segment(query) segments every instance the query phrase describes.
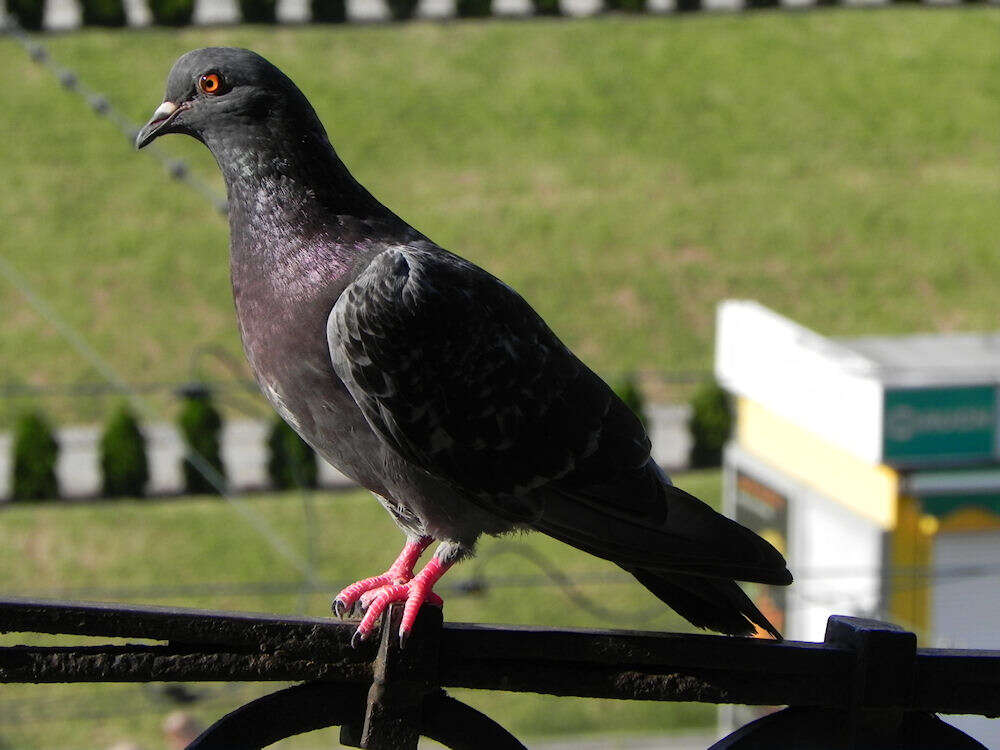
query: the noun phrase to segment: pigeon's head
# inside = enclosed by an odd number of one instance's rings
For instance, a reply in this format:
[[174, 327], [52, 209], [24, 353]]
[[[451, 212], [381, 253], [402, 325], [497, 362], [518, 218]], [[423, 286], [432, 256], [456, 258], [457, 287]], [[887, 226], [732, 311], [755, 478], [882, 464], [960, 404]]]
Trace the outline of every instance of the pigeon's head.
[[246, 49], [213, 47], [191, 51], [179, 58], [168, 76], [164, 100], [155, 111], [151, 119], [137, 134], [136, 147], [141, 149], [163, 134], [181, 133], [193, 136], [216, 151], [216, 146], [249, 139], [259, 147], [263, 145], [260, 139], [269, 133], [288, 132], [288, 123], [323, 133], [322, 128], [310, 104], [290, 79], [260, 55]]

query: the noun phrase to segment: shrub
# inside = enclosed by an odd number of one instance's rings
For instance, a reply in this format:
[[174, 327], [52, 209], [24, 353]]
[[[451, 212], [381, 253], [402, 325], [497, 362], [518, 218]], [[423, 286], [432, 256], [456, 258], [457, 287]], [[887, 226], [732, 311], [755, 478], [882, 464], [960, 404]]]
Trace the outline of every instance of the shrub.
[[534, 13], [537, 15], [543, 15], [554, 16], [561, 15], [562, 12], [559, 0], [533, 0]]
[[7, 0], [7, 6], [8, 12], [17, 17], [20, 26], [27, 30], [40, 30], [42, 26], [44, 11], [44, 0]]
[[721, 465], [722, 450], [731, 433], [733, 418], [729, 398], [725, 391], [713, 380], [702, 385], [697, 391], [691, 400], [692, 414], [689, 426], [693, 440], [691, 462], [693, 467], [709, 467]]
[[414, 16], [418, 4], [418, 0], [387, 0], [388, 5], [392, 19], [397, 21], [401, 21], [410, 19]]
[[311, 0], [311, 7], [312, 21], [320, 23], [342, 23], [346, 21], [346, 0]]
[[245, 23], [275, 23], [276, 19], [276, 0], [240, 0], [239, 4], [241, 9], [242, 19]]
[[492, 0], [456, 0], [456, 13], [458, 17], [469, 18], [478, 18], [490, 16], [492, 11]]
[[155, 24], [166, 26], [182, 26], [190, 24], [194, 8], [194, 0], [150, 0], [149, 6]]
[[[188, 451], [183, 463], [183, 469], [186, 492], [190, 494], [215, 493], [221, 491], [213, 480], [225, 481], [225, 472], [221, 457], [220, 437], [222, 424], [220, 415], [212, 403], [210, 391], [204, 385], [194, 384], [185, 388], [182, 392], [183, 402], [178, 423]], [[203, 470], [205, 462], [218, 474], [212, 477], [206, 477]]]
[[30, 412], [19, 418], [14, 429], [14, 456], [12, 496], [14, 500], [38, 500], [58, 497], [58, 484], [55, 471], [58, 454], [58, 445], [51, 428], [42, 414], [38, 412]]
[[122, 0], [82, 0], [82, 19], [84, 24], [92, 26], [120, 27], [125, 25], [126, 17]]
[[318, 469], [316, 456], [311, 447], [283, 420], [279, 418], [274, 421], [268, 439], [269, 458], [267, 469], [273, 486], [278, 489], [303, 488], [313, 488], [317, 486]]
[[137, 420], [127, 405], [122, 404], [113, 414], [106, 425], [99, 444], [100, 462], [102, 474], [102, 492], [105, 497], [143, 496], [149, 476], [149, 467], [146, 450], [145, 438], [141, 431]]
[[645, 0], [605, 0], [605, 9], [610, 10], [621, 11], [631, 13], [642, 13], [645, 9]]
[[644, 411], [644, 397], [634, 374], [630, 373], [622, 377], [615, 386], [614, 389], [619, 398], [639, 417], [640, 421], [645, 425], [646, 421]]

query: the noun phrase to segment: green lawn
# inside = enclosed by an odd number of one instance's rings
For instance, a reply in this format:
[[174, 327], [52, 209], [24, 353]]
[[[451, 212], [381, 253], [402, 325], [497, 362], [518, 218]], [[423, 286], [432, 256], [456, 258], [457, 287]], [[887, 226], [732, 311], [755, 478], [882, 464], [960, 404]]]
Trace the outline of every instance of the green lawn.
[[[45, 37], [55, 56], [139, 122], [161, 101], [165, 75], [180, 52], [212, 43], [256, 48], [288, 72], [314, 102], [344, 160], [379, 197], [443, 245], [482, 263], [524, 293], [578, 353], [606, 375], [633, 368], [709, 368], [715, 303], [726, 296], [751, 296], [829, 334], [995, 328], [999, 314], [1000, 160], [1000, 7], [903, 8], [519, 22], [417, 23], [362, 27], [228, 28], [75, 33]], [[239, 353], [227, 276], [225, 223], [197, 195], [174, 182], [26, 57], [12, 41], [0, 39], [0, 251], [128, 379], [186, 380], [192, 349], [209, 343]], [[1, 282], [0, 382], [63, 383], [91, 377], [75, 353]], [[218, 186], [214, 163], [198, 143], [176, 136], [162, 146]], [[99, 409], [83, 401], [58, 406], [62, 419], [94, 419]]]
[[[24, 505], [0, 509], [0, 591], [16, 595], [110, 600], [326, 616], [335, 587], [384, 569], [397, 552], [402, 538], [380, 506], [366, 492], [312, 494], [312, 515], [307, 516], [301, 494], [267, 495], [245, 499], [253, 514], [304, 555], [308, 545], [308, 530], [315, 530], [316, 576], [327, 585], [318, 593], [246, 594], [234, 590], [238, 585], [274, 581], [295, 584], [302, 577], [220, 499], [148, 500], [66, 505]], [[689, 629], [676, 616], [615, 567], [539, 535], [483, 540], [478, 557], [456, 568], [441, 583], [455, 585], [478, 573], [489, 584], [482, 595], [464, 595], [442, 584], [448, 620], [606, 628]], [[125, 738], [140, 739], [146, 748], [156, 748], [160, 722], [173, 707], [154, 686], [116, 685], [92, 686], [0, 685], [0, 747], [30, 750], [95, 750]], [[649, 732], [708, 726], [714, 719], [714, 707], [700, 705], [611, 702], [513, 694], [454, 691], [524, 738], [557, 734]], [[250, 698], [279, 686], [191, 685], [205, 697], [191, 709], [201, 719], [210, 722]], [[542, 569], [515, 550], [530, 549], [578, 582], [578, 591], [608, 611], [603, 613], [581, 609], [561, 588], [550, 585]], [[720, 492], [718, 471], [680, 475], [677, 483], [717, 506]], [[282, 746], [292, 748], [335, 747], [332, 736], [316, 734]], [[10, 634], [0, 637], [0, 644], [67, 642], [72, 639]], [[181, 589], [208, 584], [221, 585], [230, 591], [191, 593]]]

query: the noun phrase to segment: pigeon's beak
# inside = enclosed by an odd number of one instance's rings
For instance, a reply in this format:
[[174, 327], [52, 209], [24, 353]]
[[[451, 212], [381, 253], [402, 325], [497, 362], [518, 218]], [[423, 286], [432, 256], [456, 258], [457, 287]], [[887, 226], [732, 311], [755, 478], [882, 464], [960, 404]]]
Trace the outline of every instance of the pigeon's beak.
[[165, 131], [165, 130], [186, 107], [182, 105], [177, 105], [170, 101], [164, 101], [154, 112], [148, 123], [138, 132], [135, 143], [137, 149], [142, 149]]

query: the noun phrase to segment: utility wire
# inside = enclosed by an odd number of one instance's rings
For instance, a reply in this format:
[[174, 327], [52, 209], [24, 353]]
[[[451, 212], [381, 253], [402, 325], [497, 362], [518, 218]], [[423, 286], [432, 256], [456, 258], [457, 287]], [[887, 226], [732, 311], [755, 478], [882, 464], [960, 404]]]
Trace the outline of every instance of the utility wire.
[[[176, 392], [189, 383], [177, 381], [130, 382], [124, 389], [117, 384], [104, 381], [86, 382], [79, 382], [74, 383], [40, 386], [24, 383], [7, 383], [0, 385], [0, 398], [38, 398], [61, 397], [84, 398], [131, 393], [151, 394], [165, 391]], [[221, 380], [206, 378], [199, 378], [198, 382], [213, 392], [233, 392], [242, 393], [257, 388], [253, 380], [242, 378], [227, 380]]]
[[[22, 29], [13, 15], [8, 14], [0, 25], [0, 34], [5, 33], [19, 43], [33, 61], [49, 70], [57, 79], [63, 88], [80, 96], [95, 114], [108, 120], [125, 136], [130, 146], [134, 144], [141, 126], [113, 106], [108, 98], [84, 84], [74, 71], [56, 63], [46, 48], [34, 40]], [[190, 187], [209, 201], [219, 213], [224, 215], [228, 213], [227, 200], [218, 194], [210, 185], [193, 174], [186, 162], [171, 158], [154, 143], [143, 150], [163, 165], [170, 177]]]
[[[466, 578], [443, 579], [435, 588], [441, 592], [457, 595], [483, 595], [494, 588], [535, 588], [558, 587], [568, 591], [585, 586], [608, 585], [638, 585], [631, 576], [615, 571], [564, 571], [530, 548], [518, 549], [500, 547], [483, 554], [470, 577]], [[54, 599], [104, 598], [111, 600], [139, 600], [147, 598], [187, 598], [213, 596], [275, 596], [301, 593], [327, 593], [337, 590], [353, 581], [345, 580], [317, 579], [305, 584], [297, 580], [268, 579], [255, 581], [217, 582], [199, 582], [162, 585], [108, 587], [104, 586], [87, 586], [43, 589], [5, 589], [5, 593], [15, 596], [41, 596]], [[893, 584], [893, 591], [901, 591], [934, 583], [941, 585], [974, 577], [1000, 576], [1000, 565], [957, 568], [927, 573], [918, 581], [905, 580]], [[487, 575], [484, 571], [490, 561], [506, 554], [518, 555], [543, 568], [543, 573], [532, 575]], [[833, 591], [828, 595], [839, 600], [858, 595], [851, 592]], [[894, 579], [911, 576], [910, 572], [890, 573], [888, 577]], [[794, 595], [801, 591], [801, 587], [793, 586], [786, 591]], [[802, 594], [818, 603], [817, 596]], [[826, 577], [812, 580], [832, 580]]]
[[[128, 384], [100, 354], [34, 290], [27, 280], [4, 257], [0, 255], [0, 274], [78, 353], [84, 359], [107, 380], [120, 389], [134, 409], [147, 421], [152, 422], [162, 419], [146, 400], [131, 390]], [[205, 457], [189, 448], [186, 457], [191, 464], [232, 507], [269, 543], [271, 547], [301, 572], [311, 579], [313, 574], [307, 562], [270, 528], [268, 524], [253, 511], [246, 502], [236, 498], [226, 491], [225, 479], [209, 462]]]
[[[147, 401], [138, 395], [107, 361], [33, 288], [22, 274], [0, 255], [0, 274], [103, 378], [122, 392], [135, 410], [147, 421], [155, 421], [159, 416]], [[107, 99], [82, 84], [74, 72], [55, 63], [45, 48], [31, 39], [12, 19], [7, 18], [2, 30], [19, 42], [33, 60], [52, 71], [66, 89], [77, 93], [87, 101], [95, 112], [109, 119], [127, 136], [134, 141], [138, 127], [111, 106]], [[224, 478], [205, 457], [189, 448], [186, 458], [239, 515], [257, 531], [277, 553], [298, 570], [310, 581], [315, 577], [312, 566], [243, 501], [238, 500], [226, 490]], [[185, 165], [159, 155], [160, 160], [171, 168], [171, 175], [213, 200], [219, 211], [224, 211], [225, 205], [206, 184], [192, 176]]]

